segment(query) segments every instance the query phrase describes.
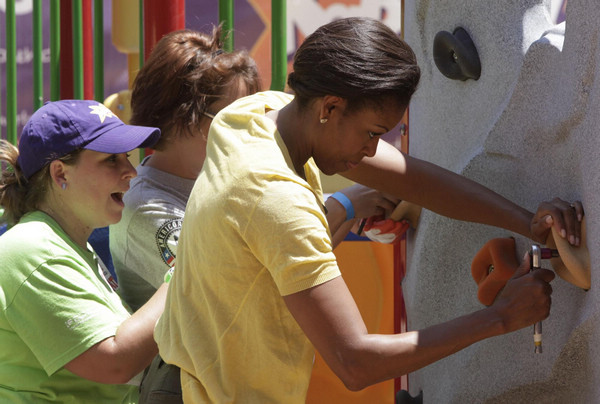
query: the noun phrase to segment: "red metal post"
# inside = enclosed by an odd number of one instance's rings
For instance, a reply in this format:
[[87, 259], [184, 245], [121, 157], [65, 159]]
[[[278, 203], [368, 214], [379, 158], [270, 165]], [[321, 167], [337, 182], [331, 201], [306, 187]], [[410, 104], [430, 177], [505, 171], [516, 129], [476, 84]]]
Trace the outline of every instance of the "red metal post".
[[185, 28], [185, 0], [144, 0], [143, 18], [144, 32], [144, 60], [146, 60], [157, 41], [166, 34], [172, 31]]
[[[394, 246], [394, 295], [395, 333], [402, 333], [408, 331], [407, 322], [407, 314], [405, 302], [402, 289], [402, 282], [406, 274], [407, 265], [406, 258], [406, 236], [404, 236], [401, 241]], [[400, 131], [401, 141], [401, 151], [407, 154], [409, 153], [409, 138], [408, 123], [409, 111], [407, 109], [401, 121]], [[395, 392], [409, 389], [409, 385], [408, 374], [395, 379]], [[404, 0], [401, 0], [401, 31], [400, 36], [404, 39], [404, 27], [405, 23], [404, 14], [405, 11]]]
[[[406, 273], [406, 235], [400, 241], [394, 245], [394, 333], [403, 333], [407, 331], [407, 315], [402, 286], [402, 282]], [[404, 375], [395, 379], [394, 382], [395, 392], [402, 390], [408, 390], [408, 375]]]
[[[395, 316], [394, 333], [402, 333], [408, 331], [407, 322], [407, 313], [402, 288], [402, 282], [406, 274], [407, 265], [406, 258], [406, 250], [407, 246], [406, 237], [405, 235], [400, 242], [394, 245], [394, 310]], [[400, 122], [399, 127], [401, 139], [401, 151], [407, 154], [409, 153], [409, 133], [408, 129], [409, 113], [409, 109], [407, 109]], [[408, 374], [395, 379], [395, 392], [402, 390], [408, 390]]]
[[[154, 46], [160, 38], [169, 32], [185, 28], [185, 0], [144, 0], [143, 5], [143, 30], [144, 34], [143, 41], [144, 47], [143, 52], [143, 60], [147, 60]], [[152, 150], [147, 148], [144, 152], [146, 156], [152, 153]]]
[[[73, 77], [74, 73], [73, 62], [73, 26], [72, 22], [73, 18], [72, 1], [60, 1], [60, 8], [60, 99], [72, 99], [74, 96], [74, 88]], [[82, 5], [83, 38], [84, 94], [85, 99], [94, 99], [93, 76], [93, 45], [91, 0], [83, 0]]]
[[93, 51], [94, 47], [93, 42], [92, 6], [92, 0], [83, 0], [82, 4], [83, 50], [83, 70], [84, 86], [84, 99], [90, 100], [94, 100], [94, 66]]

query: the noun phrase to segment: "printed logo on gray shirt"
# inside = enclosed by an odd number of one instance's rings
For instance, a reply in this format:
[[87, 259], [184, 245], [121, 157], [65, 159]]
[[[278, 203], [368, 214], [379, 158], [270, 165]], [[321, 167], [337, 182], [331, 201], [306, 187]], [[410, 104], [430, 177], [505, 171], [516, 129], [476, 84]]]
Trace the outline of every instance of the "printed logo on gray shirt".
[[156, 240], [159, 251], [164, 262], [170, 267], [174, 266], [175, 256], [174, 249], [177, 245], [182, 224], [182, 219], [171, 219], [173, 220], [166, 221], [158, 230], [156, 234]]

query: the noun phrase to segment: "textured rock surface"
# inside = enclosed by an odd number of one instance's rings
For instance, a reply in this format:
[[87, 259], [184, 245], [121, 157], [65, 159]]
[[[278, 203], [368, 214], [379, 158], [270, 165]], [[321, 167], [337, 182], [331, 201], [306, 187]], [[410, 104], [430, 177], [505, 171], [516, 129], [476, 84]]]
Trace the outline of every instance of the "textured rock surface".
[[[553, 282], [554, 293], [551, 316], [544, 322], [544, 354], [533, 354], [532, 328], [526, 329], [478, 343], [459, 353], [410, 375], [410, 392], [414, 395], [423, 390], [425, 403], [535, 403], [597, 402], [600, 395], [600, 366], [594, 358], [599, 358], [600, 321], [598, 283], [598, 246], [600, 239], [600, 121], [600, 48], [600, 9], [594, 1], [571, 1], [567, 6], [566, 23], [555, 25], [550, 21], [548, 1], [538, 0], [503, 1], [487, 0], [413, 0], [405, 2], [405, 38], [414, 49], [422, 69], [422, 81], [410, 108], [411, 154], [438, 164], [482, 183], [510, 199], [533, 211], [539, 202], [557, 196], [567, 200], [580, 199], [584, 202], [592, 267], [592, 289], [587, 293], [558, 278]], [[470, 263], [477, 251], [491, 238], [510, 236], [509, 232], [480, 225], [456, 222], [424, 210], [418, 229], [409, 239], [408, 273], [403, 285], [411, 329], [419, 329], [478, 309], [477, 288], [470, 276]], [[479, 52], [482, 66], [481, 79], [455, 82], [437, 71], [432, 54], [433, 37], [442, 30], [451, 32], [459, 25], [468, 31]], [[529, 240], [515, 234], [520, 257], [529, 246]]]

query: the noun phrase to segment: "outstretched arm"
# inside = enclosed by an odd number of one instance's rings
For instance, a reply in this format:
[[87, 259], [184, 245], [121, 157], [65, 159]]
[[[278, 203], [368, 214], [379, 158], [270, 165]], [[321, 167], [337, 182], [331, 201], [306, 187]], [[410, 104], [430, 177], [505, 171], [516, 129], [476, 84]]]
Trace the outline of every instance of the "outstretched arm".
[[398, 198], [412, 202], [437, 213], [455, 219], [486, 224], [506, 229], [525, 236], [541, 243], [545, 242], [550, 228], [554, 223], [558, 232], [562, 233], [576, 244], [575, 240], [580, 237], [580, 224], [577, 215], [582, 209], [578, 202], [579, 212], [572, 208], [568, 203], [558, 199], [540, 204], [535, 215], [486, 187], [467, 178], [428, 162], [405, 155], [386, 142], [380, 140], [375, 157], [366, 157], [356, 168], [340, 174], [352, 180], [392, 195]]
[[521, 265], [493, 305], [481, 310], [423, 330], [393, 335], [383, 335], [369, 334], [352, 297], [341, 276], [318, 286], [284, 297], [287, 306], [305, 333], [330, 367], [350, 390], [359, 390], [367, 386], [411, 372], [454, 353], [480, 340], [520, 329], [545, 318], [549, 315], [551, 287], [548, 283], [555, 275], [547, 269], [529, 272], [529, 256], [525, 256]]

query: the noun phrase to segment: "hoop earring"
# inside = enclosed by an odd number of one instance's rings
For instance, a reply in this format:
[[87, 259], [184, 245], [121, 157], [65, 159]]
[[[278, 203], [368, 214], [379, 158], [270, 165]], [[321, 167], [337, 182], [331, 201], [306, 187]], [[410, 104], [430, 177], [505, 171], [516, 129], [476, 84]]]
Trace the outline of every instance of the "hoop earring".
[[323, 124], [327, 123], [328, 122], [328, 118], [320, 118], [320, 123]]

